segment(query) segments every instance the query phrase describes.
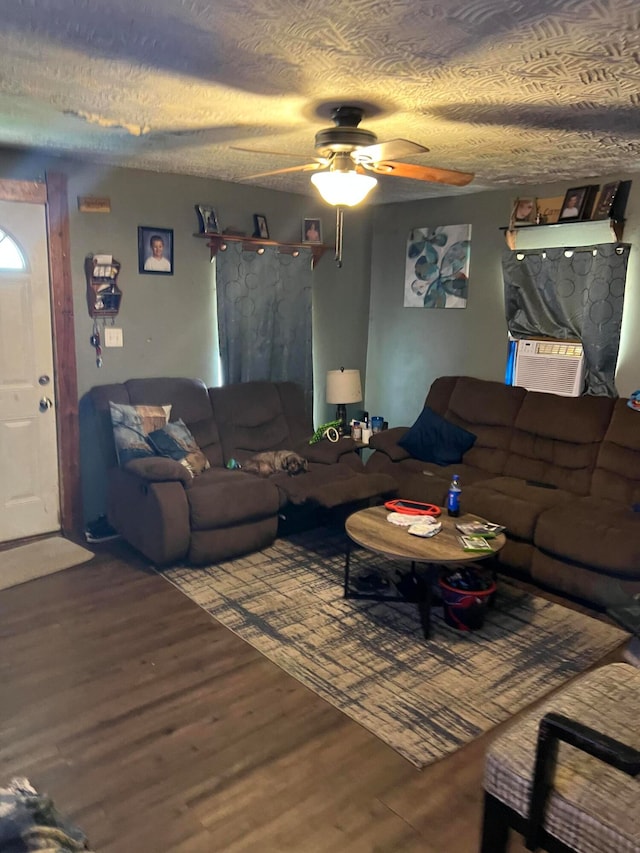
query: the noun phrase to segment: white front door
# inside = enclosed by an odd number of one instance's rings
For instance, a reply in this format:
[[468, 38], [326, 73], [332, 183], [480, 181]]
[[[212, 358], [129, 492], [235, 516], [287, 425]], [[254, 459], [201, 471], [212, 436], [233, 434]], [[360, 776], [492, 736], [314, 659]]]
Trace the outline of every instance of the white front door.
[[0, 201], [0, 542], [51, 532], [60, 528], [58, 467], [48, 257], [44, 204]]

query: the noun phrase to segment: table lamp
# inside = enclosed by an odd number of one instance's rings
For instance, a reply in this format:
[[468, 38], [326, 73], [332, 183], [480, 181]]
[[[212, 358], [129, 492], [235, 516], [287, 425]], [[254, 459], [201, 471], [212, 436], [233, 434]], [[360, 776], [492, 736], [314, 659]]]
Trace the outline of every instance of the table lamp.
[[360, 402], [363, 398], [359, 370], [355, 369], [346, 370], [342, 367], [338, 370], [327, 371], [326, 396], [327, 403], [336, 404], [336, 419], [341, 421], [339, 432], [343, 435], [347, 433], [346, 404]]

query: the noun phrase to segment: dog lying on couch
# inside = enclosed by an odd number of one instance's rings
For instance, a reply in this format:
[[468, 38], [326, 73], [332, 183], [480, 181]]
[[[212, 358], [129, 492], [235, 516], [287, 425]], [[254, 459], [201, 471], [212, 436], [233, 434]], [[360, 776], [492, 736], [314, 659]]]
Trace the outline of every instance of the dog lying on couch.
[[263, 477], [268, 477], [281, 471], [285, 471], [291, 477], [308, 471], [308, 461], [296, 452], [289, 450], [276, 450], [258, 453], [248, 459], [240, 466], [243, 471]]

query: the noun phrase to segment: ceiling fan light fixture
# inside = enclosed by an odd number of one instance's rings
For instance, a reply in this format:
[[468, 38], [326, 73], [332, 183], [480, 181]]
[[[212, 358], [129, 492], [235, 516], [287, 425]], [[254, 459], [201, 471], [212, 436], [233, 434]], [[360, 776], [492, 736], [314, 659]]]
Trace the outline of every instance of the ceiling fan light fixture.
[[359, 173], [354, 170], [333, 170], [315, 173], [311, 177], [311, 181], [317, 189], [324, 200], [328, 203], [335, 206], [353, 206], [359, 204], [377, 184], [377, 179], [369, 175]]

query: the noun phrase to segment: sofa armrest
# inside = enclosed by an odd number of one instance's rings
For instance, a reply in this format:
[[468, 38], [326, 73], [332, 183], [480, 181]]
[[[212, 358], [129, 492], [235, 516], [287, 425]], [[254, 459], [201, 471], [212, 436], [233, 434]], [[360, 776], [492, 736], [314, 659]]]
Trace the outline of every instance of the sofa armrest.
[[325, 438], [312, 445], [305, 443], [298, 445], [295, 449], [298, 453], [310, 462], [326, 464], [334, 464], [340, 461], [341, 457], [356, 450], [356, 445], [352, 438], [341, 438], [336, 442], [332, 442]]
[[179, 481], [186, 487], [190, 486], [193, 478], [188, 469], [175, 460], [164, 457], [154, 456], [140, 458], [131, 460], [123, 466], [123, 469], [150, 482], [158, 482]]
[[369, 448], [385, 453], [392, 461], [402, 461], [400, 460], [411, 458], [411, 454], [403, 448], [398, 445], [398, 441], [408, 432], [408, 427], [395, 427], [372, 435], [369, 441]]
[[165, 565], [185, 558], [188, 553], [191, 535], [188, 499], [183, 484], [177, 480], [154, 482], [123, 468], [114, 468], [109, 471], [108, 486], [108, 518], [111, 525], [132, 545], [156, 565]]

